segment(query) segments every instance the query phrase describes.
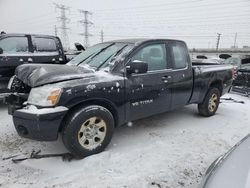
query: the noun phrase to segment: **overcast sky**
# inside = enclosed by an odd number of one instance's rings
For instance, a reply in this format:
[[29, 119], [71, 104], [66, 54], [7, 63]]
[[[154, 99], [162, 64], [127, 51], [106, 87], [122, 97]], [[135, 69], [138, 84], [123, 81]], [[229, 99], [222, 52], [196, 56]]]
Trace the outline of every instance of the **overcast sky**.
[[[66, 14], [70, 21], [67, 25], [70, 29], [68, 32], [69, 40], [71, 45], [77, 41], [83, 43], [84, 39], [80, 34], [84, 32], [83, 26], [78, 22], [82, 17], [77, 9], [87, 10], [93, 12], [89, 19], [95, 24], [90, 27], [90, 32], [93, 36], [89, 39], [91, 44], [99, 43], [101, 41], [100, 32], [104, 31], [104, 41], [122, 38], [154, 37], [182, 39], [187, 42], [189, 48], [214, 48], [216, 44], [216, 39], [217, 33], [222, 33], [220, 47], [231, 47], [234, 43], [235, 34], [237, 31], [237, 45], [240, 47], [246, 45], [250, 46], [250, 0], [153, 0], [128, 0], [124, 1], [118, 0], [93, 0], [89, 1], [85, 0], [53, 0], [0, 0], [0, 29], [7, 32], [24, 33], [55, 34], [55, 25], [60, 28], [61, 24], [56, 18], [61, 15], [59, 10], [55, 8], [53, 2], [66, 5], [70, 7], [70, 11], [67, 11]], [[61, 36], [61, 31], [59, 30], [57, 35]]]

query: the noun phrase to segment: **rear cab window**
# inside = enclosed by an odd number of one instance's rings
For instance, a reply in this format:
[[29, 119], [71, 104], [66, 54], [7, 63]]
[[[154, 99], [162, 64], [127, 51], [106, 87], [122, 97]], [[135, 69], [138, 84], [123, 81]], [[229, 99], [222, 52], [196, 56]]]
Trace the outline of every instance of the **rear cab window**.
[[181, 42], [175, 41], [177, 42], [171, 42], [170, 45], [170, 52], [172, 59], [172, 68], [175, 69], [184, 69], [188, 67], [189, 63], [189, 57], [186, 45], [182, 42]]
[[56, 41], [55, 40], [51, 38], [39, 37], [33, 37], [32, 40], [34, 48], [34, 53], [54, 53], [58, 54], [58, 50]]
[[6, 37], [1, 39], [0, 42], [0, 48], [2, 48], [3, 52], [3, 54], [11, 55], [18, 54], [28, 53], [29, 51], [28, 42], [28, 38], [24, 36], [9, 36], [11, 37]]

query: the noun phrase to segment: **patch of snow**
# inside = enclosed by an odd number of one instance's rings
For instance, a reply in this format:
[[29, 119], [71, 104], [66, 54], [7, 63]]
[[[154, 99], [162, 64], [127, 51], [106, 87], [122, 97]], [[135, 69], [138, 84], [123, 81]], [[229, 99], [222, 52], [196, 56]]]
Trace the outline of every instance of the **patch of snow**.
[[87, 91], [90, 91], [96, 88], [96, 85], [92, 84], [86, 86]]
[[[129, 188], [154, 187], [189, 188], [196, 188], [201, 180], [207, 167], [219, 156], [225, 152], [250, 132], [250, 128], [249, 124], [250, 118], [250, 99], [245, 97], [234, 94], [228, 94], [222, 97], [231, 97], [237, 100], [243, 100], [245, 104], [234, 103], [229, 101], [221, 103], [215, 116], [205, 118], [197, 115], [197, 105], [190, 105], [181, 109], [140, 120], [133, 122], [133, 127], [123, 126], [116, 129], [110, 145], [104, 152], [91, 156], [81, 160], [75, 160], [71, 162], [64, 162], [59, 158], [52, 158], [24, 161], [17, 164], [12, 163], [11, 160], [0, 160], [0, 183], [2, 187], [80, 187], [78, 186], [99, 188], [108, 187], [125, 187]], [[0, 158], [18, 154], [26, 155], [34, 149], [42, 151], [42, 153], [62, 153], [66, 151], [60, 138], [57, 142], [41, 142], [25, 139], [18, 136], [13, 125], [11, 116], [7, 115], [7, 107], [0, 104], [1, 129], [0, 136]]]
[[128, 122], [127, 125], [128, 127], [132, 127], [133, 125], [133, 123], [132, 122]]
[[116, 87], [118, 88], [120, 86], [119, 82], [116, 82]]
[[24, 108], [17, 111], [21, 112], [31, 114], [39, 115], [52, 113], [63, 112], [68, 110], [68, 108], [61, 106], [53, 108], [45, 108], [39, 109], [35, 106], [33, 105], [29, 105]]

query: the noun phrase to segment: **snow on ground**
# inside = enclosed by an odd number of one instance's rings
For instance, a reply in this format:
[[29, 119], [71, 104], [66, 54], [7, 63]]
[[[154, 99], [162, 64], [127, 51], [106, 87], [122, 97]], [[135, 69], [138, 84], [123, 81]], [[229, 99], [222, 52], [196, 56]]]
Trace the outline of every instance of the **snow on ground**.
[[206, 169], [210, 163], [250, 132], [250, 99], [245, 97], [234, 94], [228, 94], [223, 97], [231, 97], [235, 99], [245, 101], [245, 104], [234, 103], [229, 101], [221, 104], [216, 115], [209, 118], [200, 117], [197, 113], [196, 105], [191, 105], [179, 110], [155, 116], [135, 122], [132, 127], [124, 126], [116, 129], [114, 136], [111, 143], [105, 152], [79, 160], [74, 160], [70, 162], [66, 162], [59, 158], [36, 159], [28, 160], [15, 164], [10, 160], [1, 160], [2, 158], [17, 154], [29, 154], [33, 149], [37, 150], [41, 149], [43, 153], [62, 153], [66, 151], [60, 140], [56, 142], [39, 142], [21, 138], [16, 133], [10, 116], [7, 115], [7, 110], [6, 106], [0, 104], [0, 124], [1, 128], [0, 135], [0, 187], [16, 187], [20, 188], [25, 187], [90, 187], [131, 188], [151, 187], [180, 188], [182, 187], [193, 188], [197, 187]]

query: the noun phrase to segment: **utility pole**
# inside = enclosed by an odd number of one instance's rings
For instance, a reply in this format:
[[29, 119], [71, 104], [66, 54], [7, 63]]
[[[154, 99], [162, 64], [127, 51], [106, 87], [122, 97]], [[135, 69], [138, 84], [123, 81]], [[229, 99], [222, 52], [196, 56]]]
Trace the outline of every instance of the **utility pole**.
[[84, 18], [85, 19], [79, 20], [79, 24], [80, 22], [84, 28], [84, 33], [82, 33], [80, 34], [84, 36], [84, 44], [87, 48], [89, 45], [89, 37], [92, 36], [89, 32], [89, 26], [93, 25], [94, 24], [90, 21], [89, 20], [88, 16], [92, 14], [91, 12], [84, 10], [79, 10], [80, 14], [82, 14]]
[[237, 35], [237, 31], [235, 34], [234, 41], [234, 48], [236, 48]]
[[216, 51], [218, 51], [219, 46], [220, 38], [222, 34], [218, 33], [217, 34], [216, 48]]
[[[61, 27], [59, 27], [61, 30], [62, 35], [62, 39], [63, 45], [65, 49], [69, 49], [69, 41], [67, 29], [68, 30], [70, 29], [67, 26], [67, 24], [71, 21], [67, 18], [66, 13], [67, 10], [68, 12], [70, 8], [64, 5], [55, 3], [54, 2], [55, 8], [60, 10], [60, 16], [56, 18], [58, 18], [58, 19], [61, 23]], [[56, 32], [57, 34], [57, 29], [55, 30]]]
[[55, 34], [56, 37], [58, 34], [58, 30], [56, 24], [54, 28]]
[[102, 29], [101, 31], [101, 43], [105, 42], [104, 41], [104, 33]]

